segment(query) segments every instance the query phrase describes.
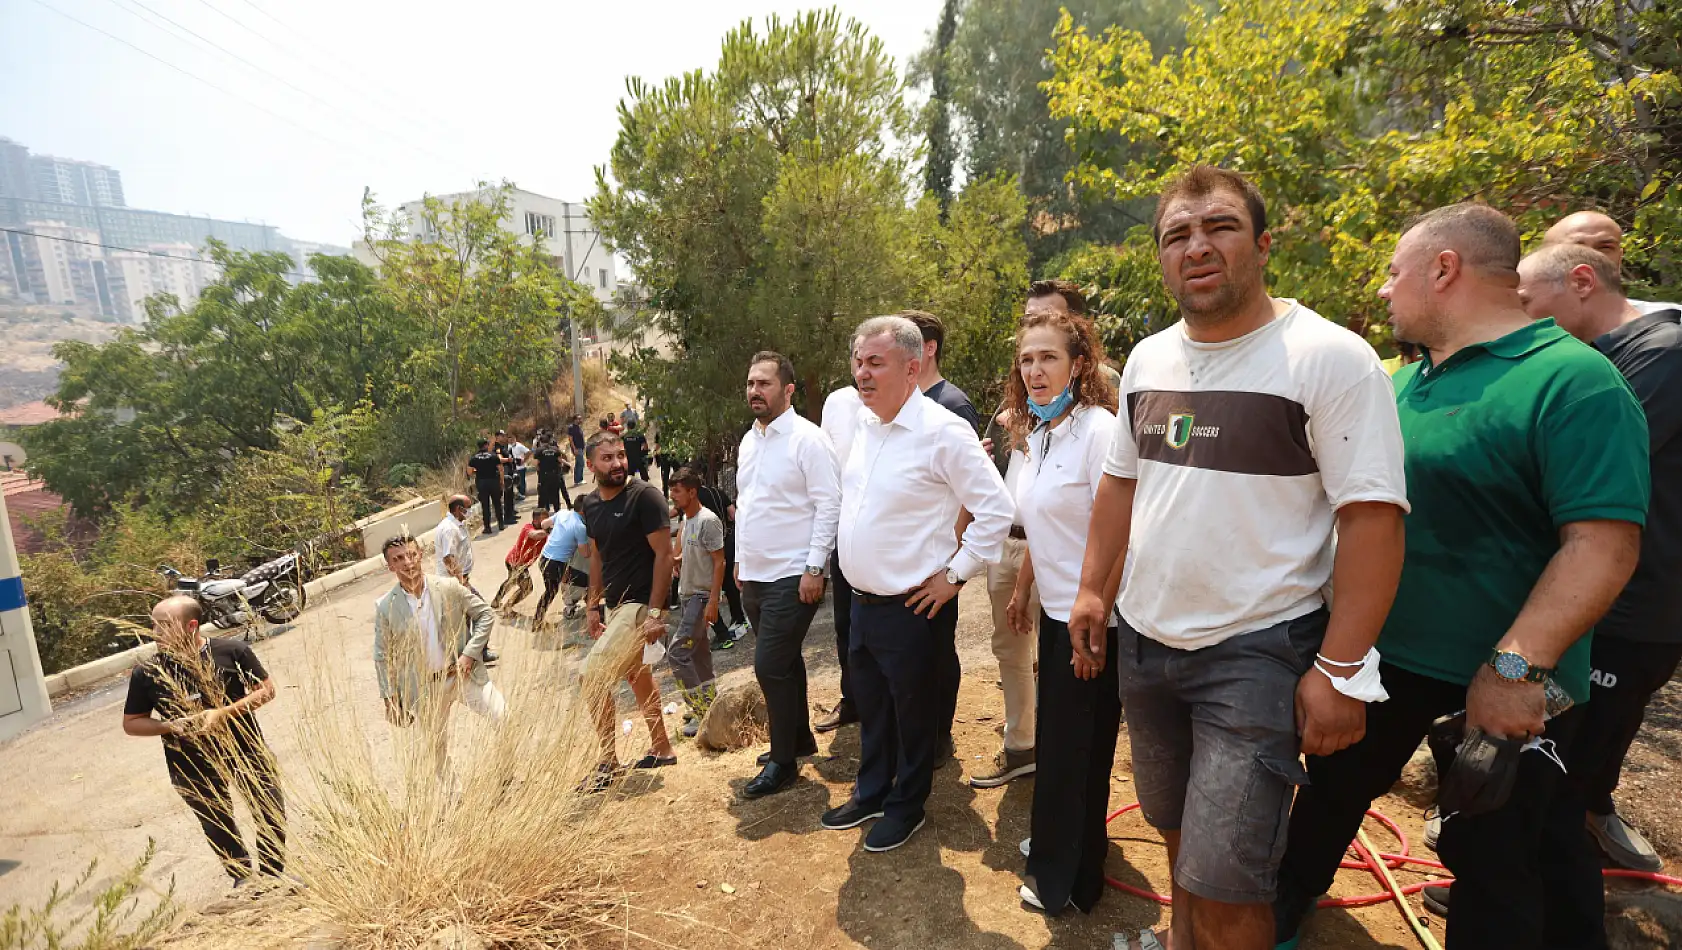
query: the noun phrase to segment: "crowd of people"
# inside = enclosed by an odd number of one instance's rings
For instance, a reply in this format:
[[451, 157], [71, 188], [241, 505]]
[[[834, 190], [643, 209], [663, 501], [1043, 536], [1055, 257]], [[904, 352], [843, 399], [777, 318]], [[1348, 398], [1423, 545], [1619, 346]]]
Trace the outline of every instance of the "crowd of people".
[[[530, 450], [499, 432], [469, 461], [485, 526], [510, 525], [523, 467], [537, 457], [540, 502], [507, 559], [508, 579], [489, 605], [472, 589], [467, 496], [452, 497], [430, 576], [414, 543], [394, 538], [384, 553], [398, 581], [375, 614], [378, 688], [393, 722], [440, 722], [454, 701], [495, 722], [506, 707], [489, 677], [491, 617], [530, 594], [533, 563], [544, 580], [538, 625], [563, 586], [584, 602], [591, 642], [580, 680], [599, 732], [601, 759], [586, 788], [677, 761], [644, 646], [662, 643], [693, 729], [716, 692], [711, 651], [740, 637], [709, 638], [734, 590], [754, 639], [753, 672], [765, 695], [771, 742], [740, 794], [757, 799], [789, 788], [824, 733], [857, 724], [860, 764], [850, 797], [818, 818], [831, 831], [862, 827], [866, 852], [899, 849], [925, 825], [934, 772], [951, 761], [958, 695], [957, 594], [984, 576], [1005, 713], [1002, 745], [967, 781], [984, 789], [1036, 775], [1020, 900], [1039, 912], [1090, 911], [1103, 895], [1110, 779], [1124, 712], [1142, 815], [1166, 840], [1174, 876], [1171, 927], [1126, 937], [1128, 950], [1292, 948], [1373, 801], [1390, 790], [1423, 740], [1435, 755], [1441, 788], [1428, 835], [1455, 882], [1424, 891], [1455, 948], [1605, 948], [1600, 860], [1651, 871], [1661, 865], [1651, 845], [1616, 813], [1611, 796], [1648, 702], [1682, 660], [1682, 499], [1682, 308], [1625, 297], [1617, 222], [1595, 211], [1568, 215], [1526, 256], [1513, 220], [1485, 204], [1458, 204], [1424, 214], [1401, 235], [1381, 291], [1403, 356], [1387, 366], [1363, 338], [1265, 286], [1271, 242], [1264, 197], [1239, 173], [1198, 166], [1163, 191], [1152, 224], [1164, 282], [1183, 319], [1137, 344], [1119, 373], [1106, 356], [1078, 286], [1046, 280], [1029, 287], [1002, 401], [985, 420], [940, 369], [946, 335], [940, 318], [917, 310], [863, 320], [850, 340], [852, 384], [826, 395], [818, 424], [795, 410], [797, 373], [785, 355], [763, 350], [747, 361], [744, 395], [754, 421], [737, 447], [734, 501], [687, 465], [649, 482], [650, 446], [632, 406], [586, 439], [575, 416], [565, 450], [543, 432]], [[190, 604], [170, 600], [154, 619], [223, 674], [217, 713], [257, 731], [250, 711], [274, 692], [256, 657], [194, 641]], [[827, 591], [834, 611], [841, 698], [813, 722], [802, 648]], [[124, 726], [134, 735], [164, 735], [173, 775], [189, 771], [191, 741], [146, 675], [136, 674]], [[612, 691], [628, 681], [651, 736], [646, 755], [620, 763]], [[279, 793], [259, 774], [246, 783], [270, 829], [258, 870], [279, 870]], [[597, 487], [573, 500], [561, 484], [569, 450]], [[243, 851], [210, 836], [235, 877], [249, 873]], [[411, 698], [423, 678], [452, 684], [428, 704]]]

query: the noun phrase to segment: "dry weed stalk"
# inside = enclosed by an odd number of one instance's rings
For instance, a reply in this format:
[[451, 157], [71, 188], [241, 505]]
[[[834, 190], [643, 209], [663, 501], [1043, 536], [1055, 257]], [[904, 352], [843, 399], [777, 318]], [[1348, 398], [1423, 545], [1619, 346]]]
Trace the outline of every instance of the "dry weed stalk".
[[[286, 764], [301, 822], [290, 867], [306, 886], [303, 895], [347, 949], [419, 947], [444, 931], [465, 929], [497, 947], [566, 947], [607, 931], [622, 935], [624, 895], [614, 883], [622, 849], [628, 845], [621, 810], [578, 790], [601, 756], [589, 717], [577, 715], [579, 698], [568, 684], [561, 654], [512, 649], [494, 675], [508, 702], [508, 716], [495, 728], [450, 700], [451, 683], [425, 684], [418, 706], [435, 708], [401, 729], [388, 725], [363, 695], [352, 695], [344, 656], [329, 656], [318, 637], [311, 642], [310, 674], [297, 703], [300, 760]], [[440, 719], [450, 728], [447, 759], [441, 761], [433, 738]], [[382, 756], [380, 733], [390, 732], [389, 754]]]

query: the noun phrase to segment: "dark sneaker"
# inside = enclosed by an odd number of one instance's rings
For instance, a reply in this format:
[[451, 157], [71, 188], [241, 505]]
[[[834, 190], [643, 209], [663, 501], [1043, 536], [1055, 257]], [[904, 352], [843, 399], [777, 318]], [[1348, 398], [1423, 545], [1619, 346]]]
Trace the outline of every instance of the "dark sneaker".
[[696, 719], [689, 719], [682, 727], [682, 735], [687, 738], [695, 738], [698, 733], [699, 723]]
[[676, 756], [658, 756], [653, 753], [649, 753], [632, 765], [631, 768], [639, 770], [649, 770], [676, 765], [678, 760]]
[[926, 822], [926, 817], [920, 817], [913, 822], [906, 819], [893, 819], [885, 818], [875, 824], [867, 835], [864, 846], [866, 851], [876, 853], [891, 851], [907, 843], [911, 838]]
[[991, 788], [1001, 786], [1019, 777], [1033, 774], [1036, 768], [1035, 750], [1016, 751], [1003, 748], [996, 755], [991, 766], [969, 778], [968, 783], [974, 788]]
[[1444, 884], [1431, 884], [1420, 891], [1422, 902], [1427, 909], [1438, 916], [1446, 919], [1449, 915], [1450, 899], [1450, 885]]
[[845, 804], [824, 812], [820, 822], [823, 828], [830, 830], [845, 830], [857, 827], [867, 821], [883, 817], [884, 813], [879, 807], [866, 807], [850, 799]]
[[714, 651], [727, 650], [733, 649], [736, 645], [736, 639], [732, 638], [721, 638], [715, 636], [709, 640], [710, 649]]
[[1594, 841], [1612, 862], [1619, 867], [1634, 871], [1660, 871], [1664, 869], [1664, 860], [1642, 834], [1634, 829], [1615, 812], [1609, 815], [1597, 815], [1590, 811], [1586, 824]]

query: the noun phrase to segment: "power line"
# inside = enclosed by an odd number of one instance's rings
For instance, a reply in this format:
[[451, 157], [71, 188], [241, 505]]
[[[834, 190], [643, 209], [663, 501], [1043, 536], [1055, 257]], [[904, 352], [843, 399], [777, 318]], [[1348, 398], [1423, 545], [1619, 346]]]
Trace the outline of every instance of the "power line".
[[356, 151], [362, 151], [355, 147], [336, 140], [317, 130], [301, 124], [254, 101], [238, 95], [135, 44], [49, 4], [43, 0], [31, 0], [36, 4], [60, 16], [117, 42], [176, 72], [299, 130], [314, 136], [335, 147]]
[[[336, 112], [403, 145], [447, 164], [454, 165], [454, 161], [432, 152], [426, 148], [347, 110], [341, 106], [310, 91], [210, 39], [138, 0], [125, 0], [152, 16], [193, 37], [205, 45], [253, 71], [278, 83], [321, 106]], [[150, 26], [163, 32], [169, 32], [126, 6], [118, 0], [107, 0], [114, 5]], [[199, 1], [246, 30], [250, 29], [203, 0]]]
[[[206, 264], [226, 268], [222, 263], [210, 259], [187, 257], [149, 250], [114, 245], [46, 234], [25, 230], [4, 227], [0, 227], [0, 232], [15, 234], [60, 242], [147, 255], [151, 257], [182, 261], [199, 264]], [[315, 275], [293, 271], [283, 275], [307, 279]]]
[[[381, 93], [387, 105], [405, 114], [404, 118], [414, 124], [432, 125], [432, 131], [453, 134], [451, 130], [440, 124], [430, 117], [410, 111], [403, 106], [401, 96], [366, 73], [337, 57], [323, 57], [315, 54], [313, 47], [321, 42], [320, 38], [307, 36], [249, 0], [241, 1], [304, 43], [306, 57], [326, 74], [330, 69], [322, 69], [323, 62], [342, 76], [354, 76], [357, 81]], [[307, 58], [265, 33], [251, 26], [207, 0], [197, 0], [204, 6], [282, 53], [302, 63]]]

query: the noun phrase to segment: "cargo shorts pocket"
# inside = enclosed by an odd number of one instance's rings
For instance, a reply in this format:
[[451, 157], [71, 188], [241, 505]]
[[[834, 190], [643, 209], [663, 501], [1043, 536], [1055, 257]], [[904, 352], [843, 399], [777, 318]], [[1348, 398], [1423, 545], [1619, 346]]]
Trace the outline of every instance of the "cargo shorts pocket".
[[1270, 888], [1286, 847], [1289, 813], [1296, 787], [1309, 784], [1309, 777], [1298, 759], [1257, 752], [1251, 763], [1245, 792], [1236, 817], [1234, 852], [1242, 865]]

